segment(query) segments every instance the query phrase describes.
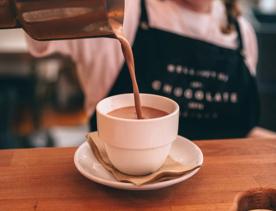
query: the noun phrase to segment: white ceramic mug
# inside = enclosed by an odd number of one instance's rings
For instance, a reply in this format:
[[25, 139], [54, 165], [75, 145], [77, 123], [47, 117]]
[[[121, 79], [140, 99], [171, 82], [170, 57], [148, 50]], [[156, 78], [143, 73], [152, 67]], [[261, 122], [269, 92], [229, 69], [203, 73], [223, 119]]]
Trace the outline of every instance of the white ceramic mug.
[[120, 118], [108, 115], [109, 112], [123, 107], [134, 106], [134, 99], [133, 94], [123, 94], [106, 98], [99, 102], [96, 107], [98, 132], [100, 140], [104, 142], [105, 148], [108, 156], [112, 164], [121, 172], [131, 175], [145, 175], [153, 172], [159, 169], [165, 161], [169, 153], [172, 144], [175, 140], [178, 132], [179, 110], [178, 104], [174, 101], [168, 98], [156, 95], [146, 94], [140, 94], [142, 105], [148, 107], [158, 109], [167, 112], [168, 114], [159, 118], [145, 119], [140, 120], [136, 119], [128, 119]]

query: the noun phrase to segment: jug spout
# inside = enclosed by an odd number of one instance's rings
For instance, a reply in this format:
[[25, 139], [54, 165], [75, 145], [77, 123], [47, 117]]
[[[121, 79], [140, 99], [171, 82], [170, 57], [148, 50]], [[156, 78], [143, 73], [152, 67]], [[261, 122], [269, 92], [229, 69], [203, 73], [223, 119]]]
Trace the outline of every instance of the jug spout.
[[[70, 0], [63, 1], [49, 0], [3, 0], [6, 1], [11, 1], [17, 17], [17, 21], [24, 30], [33, 38], [37, 40], [47, 40], [68, 39], [72, 39], [94, 37], [115, 37], [112, 28], [109, 23], [111, 18], [122, 24], [123, 24], [124, 14], [124, 0], [84, 0], [80, 1]], [[1, 28], [1, 21], [0, 26]]]

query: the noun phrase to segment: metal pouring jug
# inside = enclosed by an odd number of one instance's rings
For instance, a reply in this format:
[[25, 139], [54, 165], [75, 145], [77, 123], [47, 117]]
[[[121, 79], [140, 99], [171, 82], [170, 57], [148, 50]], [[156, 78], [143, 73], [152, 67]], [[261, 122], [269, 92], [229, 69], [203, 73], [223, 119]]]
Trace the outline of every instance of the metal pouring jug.
[[99, 37], [114, 37], [114, 33], [110, 24], [113, 20], [117, 23], [123, 25], [124, 13], [124, 0], [0, 0], [0, 28], [17, 28], [22, 27], [33, 39], [40, 40], [74, 39], [78, 38]]

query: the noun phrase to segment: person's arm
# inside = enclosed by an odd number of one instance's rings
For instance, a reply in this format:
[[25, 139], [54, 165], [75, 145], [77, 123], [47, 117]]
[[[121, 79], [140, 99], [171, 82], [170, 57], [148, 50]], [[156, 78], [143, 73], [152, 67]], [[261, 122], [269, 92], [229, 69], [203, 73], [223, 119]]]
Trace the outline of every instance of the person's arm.
[[33, 39], [28, 35], [26, 33], [26, 40], [29, 52], [34, 56], [37, 57], [41, 57], [49, 55], [55, 53], [60, 53], [66, 55], [70, 55], [72, 52], [71, 45], [72, 47], [72, 40], [68, 40], [50, 41], [38, 41]]
[[[243, 35], [244, 51], [246, 62], [246, 63], [252, 75], [255, 76], [256, 72], [257, 65], [258, 59], [258, 54], [257, 41], [255, 32], [253, 28], [247, 20], [242, 17], [238, 19], [240, 20], [239, 21]], [[255, 126], [248, 134], [247, 137], [256, 138], [262, 138], [260, 137], [267, 138], [276, 138], [276, 132], [274, 132], [264, 128]]]
[[[55, 53], [60, 53], [65, 55], [69, 55], [77, 58], [74, 60], [78, 60], [77, 55], [71, 55], [75, 53], [80, 54], [82, 50], [80, 46], [84, 43], [87, 45], [87, 43], [90, 43], [89, 51], [91, 56], [94, 50], [98, 54], [98, 47], [108, 46], [107, 47], [109, 51], [109, 43], [116, 42], [115, 40], [110, 39], [108, 40], [99, 38], [83, 39], [64, 40], [50, 41], [38, 41], [33, 39], [28, 35], [26, 33], [26, 40], [30, 53], [36, 57], [41, 57], [49, 55]], [[140, 0], [125, 0], [125, 14], [123, 28], [124, 33], [129, 42], [133, 44], [136, 35], [137, 27], [139, 23], [140, 9]], [[83, 42], [83, 40], [89, 40], [88, 42]]]
[[252, 138], [276, 138], [276, 132], [274, 132], [270, 130], [260, 127], [255, 127], [248, 133], [247, 137]]
[[[96, 103], [106, 95], [114, 83], [123, 64], [124, 60], [119, 42], [117, 40], [108, 38], [93, 38], [70, 40], [49, 41], [43, 42], [34, 40], [27, 36], [27, 41], [29, 49], [32, 55], [39, 57], [46, 56], [53, 53], [61, 53], [70, 56], [76, 64], [77, 73], [85, 96], [85, 106], [88, 115], [91, 115], [94, 111]], [[140, 10], [140, 0], [125, 0], [125, 13], [123, 30], [128, 40], [133, 44], [135, 37], [139, 22]]]
[[244, 47], [244, 51], [245, 61], [249, 69], [251, 74], [254, 76], [256, 75], [256, 72], [258, 60], [258, 48], [256, 34], [253, 27], [252, 26], [244, 17], [240, 17], [239, 20], [243, 41]]

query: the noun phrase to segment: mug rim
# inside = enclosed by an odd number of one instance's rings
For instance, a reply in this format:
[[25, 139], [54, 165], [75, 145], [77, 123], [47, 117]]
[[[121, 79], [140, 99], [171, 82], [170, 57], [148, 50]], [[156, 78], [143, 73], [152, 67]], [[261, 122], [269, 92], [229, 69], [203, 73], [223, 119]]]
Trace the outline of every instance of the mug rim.
[[[126, 93], [124, 94], [120, 94], [107, 97], [98, 102], [96, 106], [96, 112], [105, 117], [111, 119], [124, 122], [146, 122], [159, 121], [168, 118], [177, 114], [178, 112], [179, 114], [179, 105], [173, 100], [167, 97], [162, 96], [160, 95], [144, 93], [140, 93], [140, 96], [149, 96], [161, 98], [171, 103], [175, 106], [174, 111], [167, 114], [163, 116], [155, 118], [143, 119], [130, 119], [118, 117], [112, 116], [104, 113], [100, 111], [100, 104], [107, 100], [110, 100], [111, 98], [123, 96], [128, 95], [133, 95], [133, 93]], [[157, 109], [159, 108], [154, 108]]]

